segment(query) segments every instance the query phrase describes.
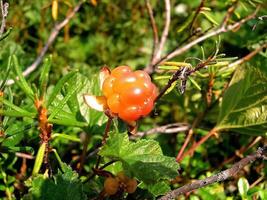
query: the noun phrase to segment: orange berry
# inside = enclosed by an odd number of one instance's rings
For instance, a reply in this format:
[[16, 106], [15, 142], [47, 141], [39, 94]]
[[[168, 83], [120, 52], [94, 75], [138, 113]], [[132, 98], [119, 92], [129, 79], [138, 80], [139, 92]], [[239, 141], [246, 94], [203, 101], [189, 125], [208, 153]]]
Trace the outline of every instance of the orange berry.
[[145, 101], [146, 97], [145, 88], [143, 87], [139, 84], [140, 85], [132, 86], [130, 87], [125, 89], [120, 95], [121, 101], [122, 102], [129, 105], [140, 105]]
[[123, 171], [121, 171], [117, 174], [116, 178], [117, 176], [118, 178], [121, 182], [126, 183], [129, 179], [130, 178], [126, 176]]
[[112, 76], [107, 77], [105, 80], [104, 79], [102, 90], [104, 94], [104, 96], [108, 97], [109, 96], [113, 94], [113, 84], [115, 80], [116, 79]]
[[129, 179], [126, 183], [126, 191], [129, 193], [134, 193], [136, 191], [137, 187], [137, 181], [134, 179]]
[[116, 80], [114, 82], [113, 88], [114, 92], [120, 93], [124, 90], [131, 85], [135, 84], [137, 80], [136, 76], [132, 73], [128, 73], [123, 76], [119, 78], [116, 78]]
[[142, 107], [141, 108], [141, 112], [142, 116], [145, 116], [149, 114], [152, 110], [154, 106], [154, 103], [152, 99], [150, 98], [148, 98], [144, 103]]
[[116, 78], [119, 78], [128, 73], [132, 72], [131, 68], [128, 66], [119, 66], [115, 68], [111, 71], [111, 75]]
[[124, 120], [127, 121], [135, 121], [139, 118], [140, 118], [141, 115], [140, 108], [139, 106], [132, 105], [128, 106], [130, 105], [122, 105], [121, 110], [119, 112], [119, 117]]
[[106, 194], [111, 195], [112, 195], [116, 194], [119, 188], [119, 182], [116, 178], [110, 177], [109, 177], [105, 180], [104, 185], [104, 189], [106, 193]]
[[118, 113], [120, 109], [120, 98], [119, 94], [114, 93], [112, 94], [108, 97], [108, 98], [107, 102], [108, 106], [113, 113]]
[[134, 73], [138, 79], [142, 79], [147, 81], [151, 81], [151, 79], [149, 75], [144, 71], [140, 70], [135, 71]]

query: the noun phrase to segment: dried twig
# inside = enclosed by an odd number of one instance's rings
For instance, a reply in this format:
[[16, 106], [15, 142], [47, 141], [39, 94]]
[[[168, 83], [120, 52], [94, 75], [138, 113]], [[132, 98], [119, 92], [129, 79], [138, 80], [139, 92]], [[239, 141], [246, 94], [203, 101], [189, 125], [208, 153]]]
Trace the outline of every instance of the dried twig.
[[170, 23], [171, 19], [171, 11], [170, 0], [165, 0], [165, 13], [166, 15], [165, 20], [165, 24], [164, 29], [162, 33], [161, 38], [158, 49], [157, 49], [155, 57], [156, 60], [160, 58], [162, 52], [168, 36]]
[[205, 0], [201, 0], [201, 1], [194, 15], [190, 26], [190, 30], [192, 30], [192, 28], [195, 22], [197, 17], [199, 14], [201, 10], [204, 6], [205, 2]]
[[0, 0], [1, 13], [2, 17], [1, 25], [0, 30], [0, 38], [3, 34], [6, 26], [6, 18], [8, 14], [8, 10], [9, 4], [7, 2], [3, 3], [3, 0]]
[[262, 147], [264, 148], [258, 148], [258, 150], [254, 153], [247, 156], [239, 161], [230, 168], [226, 170], [220, 172], [214, 175], [204, 179], [195, 181], [194, 182], [183, 186], [168, 193], [164, 196], [158, 199], [161, 200], [170, 200], [175, 198], [180, 195], [187, 193], [199, 188], [218, 182], [224, 181], [229, 178], [235, 176], [240, 171], [247, 165], [259, 159], [267, 159], [267, 146]]
[[152, 9], [151, 7], [149, 12], [149, 10], [148, 6], [147, 6], [149, 13], [153, 31], [154, 36], [153, 40], [154, 40], [153, 44], [154, 43], [151, 61], [147, 67], [144, 70], [148, 72], [148, 73], [152, 73], [154, 69], [155, 64], [160, 58], [168, 36], [171, 19], [171, 11], [170, 0], [165, 0], [165, 12], [166, 16], [165, 19], [165, 23], [163, 31], [161, 37], [159, 45], [158, 42], [158, 36], [157, 31], [153, 25], [155, 25], [155, 20], [154, 22], [153, 14], [152, 12], [152, 16], [150, 12]]
[[[44, 56], [46, 53], [48, 49], [53, 43], [58, 35], [60, 30], [66, 26], [69, 22], [75, 15], [77, 13], [81, 6], [85, 1], [83, 1], [83, 0], [79, 2], [64, 20], [54, 26], [50, 35], [45, 45], [42, 49], [41, 52], [34, 62], [29, 66], [27, 68], [22, 74], [24, 75], [22, 76], [27, 76], [33, 72], [38, 66], [42, 61]], [[14, 84], [14, 80], [11, 79], [6, 82], [6, 85], [10, 85]]]
[[152, 29], [153, 33], [153, 46], [152, 51], [151, 60], [149, 65], [151, 65], [153, 61], [155, 54], [156, 49], [158, 45], [159, 40], [158, 36], [158, 32], [156, 23], [154, 17], [152, 8], [149, 0], [146, 0], [146, 6], [149, 16]]
[[[227, 69], [228, 68], [230, 68], [235, 66], [240, 65], [249, 60], [265, 48], [267, 48], [267, 43], [266, 43], [262, 45], [251, 52], [245, 56], [228, 65]], [[220, 69], [223, 70], [223, 69], [224, 68]]]
[[213, 30], [192, 41], [181, 47], [179, 47], [175, 49], [163, 57], [154, 64], [154, 67], [161, 63], [171, 59], [179, 55], [180, 55], [199, 43], [211, 37], [218, 35], [222, 33], [228, 32], [238, 28], [239, 27], [248, 21], [254, 18], [259, 10], [260, 7], [258, 6], [253, 13], [244, 18], [239, 21], [234, 23], [234, 24], [227, 25], [229, 19], [232, 12], [233, 12], [233, 8], [229, 9], [224, 19], [221, 24], [221, 26], [216, 29]]
[[138, 132], [134, 135], [130, 136], [133, 138], [139, 137], [143, 137], [148, 135], [157, 134], [155, 133], [171, 134], [181, 132], [187, 131], [191, 126], [189, 124], [185, 123], [173, 123], [165, 125], [156, 127], [143, 132]]

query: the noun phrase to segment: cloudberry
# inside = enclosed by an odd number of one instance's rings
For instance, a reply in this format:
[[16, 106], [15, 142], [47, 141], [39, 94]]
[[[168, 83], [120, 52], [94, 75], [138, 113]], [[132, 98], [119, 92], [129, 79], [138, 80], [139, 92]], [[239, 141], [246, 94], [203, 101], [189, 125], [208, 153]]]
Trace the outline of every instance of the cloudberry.
[[137, 185], [137, 181], [134, 179], [129, 179], [126, 183], [126, 192], [130, 193], [134, 193], [136, 191]]
[[110, 177], [109, 177], [105, 180], [104, 185], [104, 189], [105, 191], [108, 195], [112, 195], [116, 194], [119, 188], [119, 182], [116, 178]]
[[130, 122], [138, 120], [141, 117], [148, 115], [152, 110], [154, 105], [154, 101], [158, 95], [158, 91], [156, 86], [152, 83], [149, 75], [145, 72], [141, 70], [132, 71], [130, 67], [126, 66], [119, 66], [111, 71], [110, 75], [104, 80], [102, 88], [103, 93], [107, 100], [108, 106], [112, 113], [117, 114], [123, 121]]

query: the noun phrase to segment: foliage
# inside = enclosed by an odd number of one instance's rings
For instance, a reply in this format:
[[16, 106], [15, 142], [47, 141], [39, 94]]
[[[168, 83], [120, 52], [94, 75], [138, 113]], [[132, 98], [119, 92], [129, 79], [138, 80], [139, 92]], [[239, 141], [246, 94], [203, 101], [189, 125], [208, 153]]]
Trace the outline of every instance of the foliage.
[[[0, 37], [0, 144], [0, 199], [18, 199], [155, 199], [196, 179], [204, 179], [221, 170], [231, 166], [234, 162], [266, 144], [267, 116], [267, 89], [266, 48], [262, 48], [252, 57], [244, 57], [263, 46], [267, 43], [266, 2], [257, 0], [222, 1], [204, 1], [204, 6], [198, 11], [199, 0], [183, 1], [171, 1], [171, 22], [167, 41], [162, 51], [162, 57], [175, 49], [182, 47], [220, 27], [230, 6], [237, 5], [229, 21], [230, 26], [255, 11], [260, 3], [261, 7], [256, 17], [230, 31], [227, 31], [196, 44], [182, 54], [159, 64], [151, 77], [161, 92], [178, 71], [179, 76], [156, 102], [154, 109], [150, 115], [139, 120], [136, 135], [131, 135], [127, 124], [115, 117], [111, 123], [109, 113], [99, 112], [87, 106], [83, 98], [84, 94], [101, 95], [99, 76], [100, 69], [106, 65], [111, 68], [121, 65], [129, 65], [133, 69], [144, 69], [151, 61], [151, 54], [153, 47], [153, 33], [147, 12], [145, 1], [126, 1], [88, 0], [83, 2], [80, 9], [61, 30], [35, 70], [26, 76], [24, 72], [36, 61], [55, 26], [65, 19], [79, 2], [78, 0], [47, 0], [32, 2], [25, 0], [11, 0], [9, 5], [5, 31]], [[246, 166], [245, 170], [228, 181], [207, 186], [194, 191], [180, 199], [267, 199], [265, 175], [267, 169], [265, 161]], [[112, 177], [122, 170], [130, 177], [138, 180], [138, 189], [132, 194], [126, 194], [123, 189], [112, 196], [106, 196], [103, 186], [106, 177]], [[150, 0], [160, 37], [165, 24], [165, 1]], [[192, 152], [182, 157], [178, 155], [188, 139], [184, 154], [213, 130], [215, 137], [210, 138]], [[147, 131], [159, 126], [167, 125], [178, 122], [183, 130], [170, 133], [171, 129]], [[245, 64], [231, 65], [236, 61], [244, 58]], [[148, 134], [139, 138], [140, 132]], [[189, 139], [191, 129], [193, 136]], [[15, 83], [9, 84], [12, 79]]]

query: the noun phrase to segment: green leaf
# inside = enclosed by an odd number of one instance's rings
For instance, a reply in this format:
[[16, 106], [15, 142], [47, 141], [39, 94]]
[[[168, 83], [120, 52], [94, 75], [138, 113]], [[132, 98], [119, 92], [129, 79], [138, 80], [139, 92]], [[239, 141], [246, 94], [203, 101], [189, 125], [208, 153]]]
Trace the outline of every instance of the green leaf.
[[258, 69], [251, 67], [238, 67], [230, 83], [229, 87], [224, 94], [222, 104], [220, 108], [220, 113], [218, 119], [216, 128], [219, 130], [224, 129], [233, 129], [237, 130], [242, 129], [242, 133], [247, 130], [249, 134], [263, 135], [266, 133], [267, 121], [267, 76]]
[[183, 22], [177, 29], [178, 34], [179, 33], [183, 31], [191, 24], [193, 19], [195, 15], [195, 12], [192, 12], [189, 17], [188, 16], [185, 22], [184, 20], [184, 24]]
[[200, 91], [201, 91], [201, 88], [197, 82], [189, 76], [188, 77], [188, 78], [193, 85]]
[[78, 174], [71, 169], [70, 167], [63, 163], [63, 173], [59, 173], [51, 178], [46, 178], [42, 175], [39, 175], [33, 179], [31, 183], [27, 183], [32, 187], [29, 190], [29, 194], [26, 195], [22, 198], [25, 200], [31, 199], [32, 200], [56, 200], [60, 199], [69, 200], [85, 200], [87, 199], [83, 189], [83, 185], [82, 184], [78, 178]]
[[[0, 114], [6, 115], [4, 114], [8, 115], [9, 112], [12, 112], [9, 114], [14, 114], [11, 116], [16, 116], [20, 117], [18, 116], [34, 117], [36, 115], [35, 113], [31, 113], [26, 110], [22, 109], [22, 108], [15, 105], [2, 97], [0, 97], [0, 100], [3, 104], [12, 109], [12, 111], [8, 110], [4, 110], [0, 109]], [[13, 112], [15, 113], [12, 113]]]
[[44, 60], [44, 65], [43, 63], [41, 74], [39, 80], [40, 92], [41, 96], [43, 96], [46, 89], [49, 75], [50, 67], [51, 69], [51, 64], [52, 56], [50, 56]]
[[14, 79], [18, 84], [20, 87], [25, 93], [28, 96], [33, 100], [34, 100], [34, 95], [33, 91], [29, 85], [28, 84], [22, 73], [22, 71], [19, 65], [19, 63], [17, 58], [14, 54], [12, 57], [13, 58], [14, 66], [16, 73], [18, 77], [18, 79], [17, 81], [15, 77]]
[[170, 186], [165, 182], [164, 181], [160, 181], [160, 182], [153, 184], [148, 185], [144, 185], [142, 188], [146, 189], [155, 197], [162, 195], [164, 195], [171, 190]]
[[59, 80], [52, 92], [47, 102], [47, 107], [49, 107], [49, 106], [53, 101], [56, 97], [64, 85], [66, 81], [70, 79], [72, 77], [78, 72], [76, 71], [71, 72], [69, 73]]
[[212, 16], [207, 12], [201, 11], [203, 12], [199, 12], [202, 14], [213, 24], [217, 26], [219, 25], [217, 21], [215, 21], [213, 16]]
[[35, 159], [34, 167], [32, 173], [34, 175], [38, 174], [39, 171], [43, 162], [43, 160], [45, 152], [46, 147], [46, 143], [43, 143], [39, 148], [38, 153], [37, 151], [36, 161]]
[[238, 184], [238, 190], [242, 198], [243, 199], [247, 197], [247, 193], [249, 189], [249, 184], [246, 178], [242, 177], [240, 179], [239, 177]]
[[[13, 56], [9, 56], [8, 61], [7, 67], [4, 73], [4, 77], [2, 77], [4, 78], [0, 77], [2, 80], [1, 84], [0, 85], [0, 90], [4, 90], [3, 89], [7, 80], [9, 76], [10, 70], [11, 72], [12, 57]], [[1, 76], [1, 72], [0, 74]]]
[[82, 87], [81, 81], [80, 83], [78, 80], [77, 84], [74, 84], [69, 86], [69, 90], [62, 100], [59, 103], [56, 107], [52, 112], [49, 117], [48, 120], [53, 119], [63, 108], [67, 102], [72, 96], [73, 95]]
[[158, 142], [151, 140], [142, 139], [135, 142], [129, 141], [128, 135], [125, 133], [112, 133], [108, 139], [106, 144], [101, 148], [99, 155], [108, 157], [111, 159], [116, 159], [121, 161], [124, 169], [129, 171], [134, 176], [141, 181], [147, 184], [153, 184], [157, 183], [160, 179], [172, 179], [178, 175], [178, 171], [179, 166], [174, 158], [164, 156]]

